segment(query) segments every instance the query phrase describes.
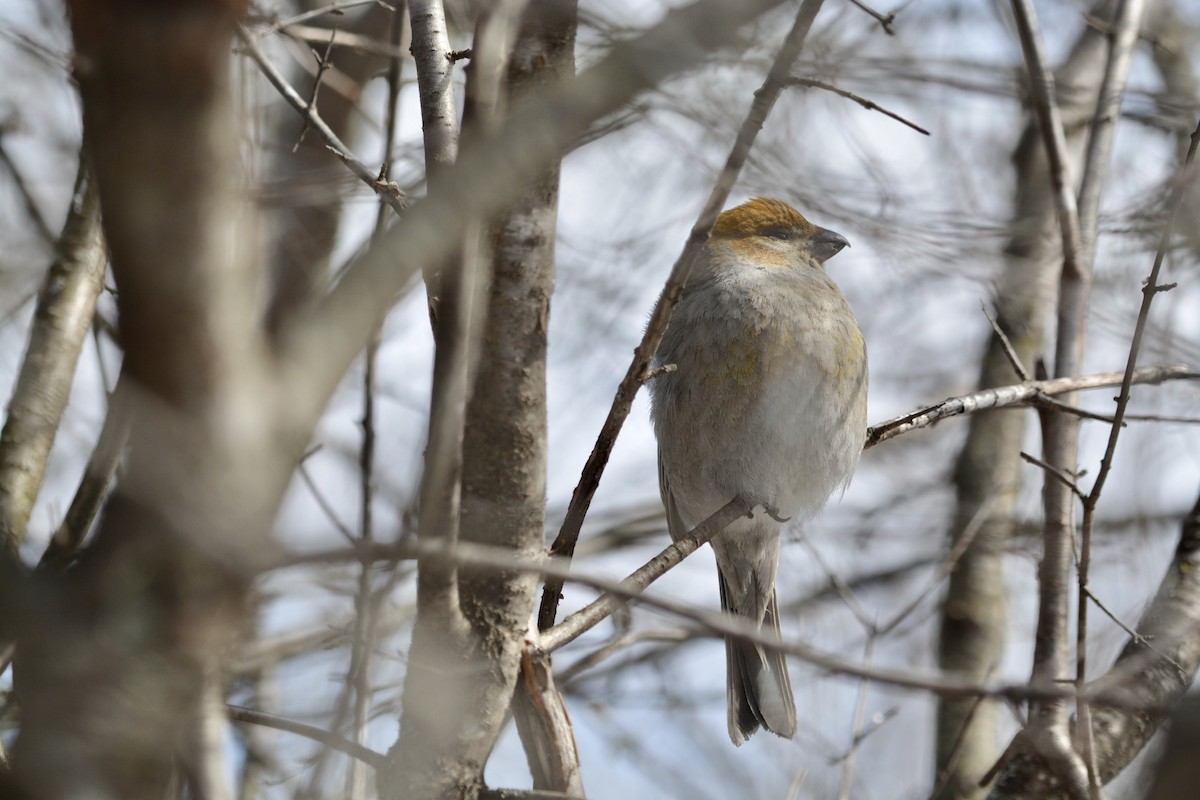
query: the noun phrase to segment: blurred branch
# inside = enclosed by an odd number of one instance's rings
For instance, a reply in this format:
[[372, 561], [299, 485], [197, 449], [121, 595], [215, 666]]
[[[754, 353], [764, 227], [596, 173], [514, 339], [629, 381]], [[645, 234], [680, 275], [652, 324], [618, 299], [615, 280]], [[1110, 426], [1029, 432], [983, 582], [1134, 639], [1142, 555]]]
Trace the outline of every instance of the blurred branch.
[[[652, 311], [641, 341], [635, 349], [633, 359], [621, 383], [577, 485], [561, 529], [550, 549], [551, 554], [568, 558], [572, 556], [585, 517], [619, 433], [646, 376], [684, 286], [720, 212], [748, 157], [759, 132], [786, 84], [790, 71], [800, 54], [806, 37], [824, 0], [803, 0], [792, 27], [780, 47], [761, 86], [757, 91], [721, 172]], [[538, 615], [538, 628], [546, 630], [554, 626], [562, 585], [555, 581], [547, 581]]]
[[[366, 550], [349, 548], [304, 554], [277, 563], [276, 568], [301, 563], [337, 562], [371, 557], [389, 561], [401, 558], [449, 562], [463, 569], [519, 570], [559, 578], [605, 592], [599, 603], [611, 598], [618, 606], [630, 601], [693, 622], [714, 637], [728, 636], [782, 651], [830, 673], [853, 678], [863, 678], [894, 686], [956, 699], [981, 697], [1018, 701], [1068, 699], [1078, 697], [1074, 685], [1036, 686], [1025, 682], [1010, 684], [965, 680], [940, 674], [922, 674], [909, 669], [861, 666], [792, 639], [782, 639], [755, 628], [752, 623], [727, 615], [697, 608], [694, 604], [670, 600], [645, 593], [634, 579], [640, 573], [654, 573], [656, 563], [682, 561], [669, 547], [624, 582], [575, 572], [559, 558], [524, 558], [503, 547], [460, 542], [447, 549], [412, 539], [392, 544], [377, 544]], [[1163, 712], [1165, 708], [1144, 703], [1107, 684], [1089, 688], [1083, 695], [1094, 705], [1143, 712]], [[569, 617], [539, 642], [548, 649], [562, 645], [561, 638], [575, 632], [564, 627], [559, 635], [554, 632], [573, 621]], [[718, 512], [718, 516], [728, 511], [743, 512], [732, 503]], [[717, 532], [710, 529], [701, 534], [705, 541]], [[1188, 646], [1198, 646], [1199, 639], [1179, 643]], [[691, 553], [701, 545], [687, 546]], [[716, 515], [705, 522], [718, 521]], [[677, 544], [696, 540], [681, 539]]]
[[267, 727], [296, 734], [321, 743], [371, 766], [378, 767], [385, 763], [386, 756], [329, 731], [297, 721], [227, 703], [225, 707], [230, 720]]
[[129, 382], [123, 369], [108, 399], [108, 409], [97, 440], [66, 514], [39, 561], [39, 568], [60, 572], [66, 568], [81, 546], [99, 512], [125, 453], [133, 420], [128, 397]]
[[357, 50], [387, 57], [391, 59], [402, 59], [410, 57], [409, 53], [402, 49], [395, 41], [389, 42], [351, 31], [339, 30], [331, 31], [325, 28], [296, 24], [282, 26], [281, 33], [306, 42], [319, 43], [332, 42], [333, 46], [350, 48]]
[[303, 99], [266, 57], [258, 45], [256, 37], [239, 24], [237, 34], [245, 52], [279, 93], [304, 119], [307, 125], [322, 138], [330, 152], [343, 162], [352, 173], [368, 186], [398, 214], [404, 213], [406, 202], [402, 192], [396, 184], [379, 177], [354, 156], [351, 150], [323, 120], [315, 107]]
[[14, 185], [23, 203], [27, 213], [42, 241], [47, 244], [54, 244], [56, 240], [52, 231], [36, 200], [32, 195], [23, 175], [16, 165], [3, 142], [6, 131], [0, 126], [0, 161], [11, 175]]
[[241, 193], [239, 141], [229, 83], [229, 44], [243, 3], [214, 1], [156, 5], [81, 1], [68, 3], [88, 163], [98, 190], [104, 233], [111, 250], [124, 361], [134, 406], [128, 466], [120, 490], [109, 499], [87, 559], [63, 575], [11, 581], [23, 614], [14, 615], [19, 637], [16, 670], [22, 717], [12, 774], [29, 794], [39, 796], [162, 797], [181, 770], [180, 757], [196, 727], [208, 676], [221, 675], [221, 658], [244, 628], [247, 593], [245, 564], [265, 543], [294, 462], [279, 452], [265, 344], [260, 325], [258, 261], [240, 234], [254, 229], [254, 216]]
[[15, 554], [26, 535], [27, 525], [43, 481], [52, 446], [68, 400], [81, 348], [92, 324], [96, 302], [103, 287], [107, 258], [100, 221], [100, 206], [96, 186], [81, 157], [74, 193], [57, 249], [57, 257], [47, 271], [40, 290], [28, 342], [0, 438], [0, 546]]

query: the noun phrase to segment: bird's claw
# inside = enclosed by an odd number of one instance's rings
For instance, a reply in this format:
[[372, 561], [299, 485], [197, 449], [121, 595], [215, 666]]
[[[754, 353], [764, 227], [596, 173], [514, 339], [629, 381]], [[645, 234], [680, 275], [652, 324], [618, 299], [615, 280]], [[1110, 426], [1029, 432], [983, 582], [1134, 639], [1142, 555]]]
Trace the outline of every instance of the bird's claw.
[[764, 503], [760, 503], [765, 513], [774, 520], [780, 523], [785, 523], [790, 521], [791, 517], [785, 517], [781, 516], [778, 508], [770, 504]]

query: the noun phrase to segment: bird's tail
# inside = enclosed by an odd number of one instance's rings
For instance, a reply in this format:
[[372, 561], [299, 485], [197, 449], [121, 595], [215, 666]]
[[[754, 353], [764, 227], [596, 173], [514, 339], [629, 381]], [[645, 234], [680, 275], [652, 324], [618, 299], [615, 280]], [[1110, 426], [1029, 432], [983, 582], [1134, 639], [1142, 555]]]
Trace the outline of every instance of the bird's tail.
[[[777, 650], [769, 652], [759, 645], [739, 641], [726, 637], [728, 716], [729, 735], [734, 744], [739, 746], [760, 726], [784, 738], [793, 738], [797, 722], [794, 700], [784, 655]], [[778, 635], [780, 630], [776, 594], [772, 591], [760, 626]], [[729, 590], [724, 577], [720, 575], [720, 590], [722, 609], [743, 616], [738, 609], [731, 607]]]

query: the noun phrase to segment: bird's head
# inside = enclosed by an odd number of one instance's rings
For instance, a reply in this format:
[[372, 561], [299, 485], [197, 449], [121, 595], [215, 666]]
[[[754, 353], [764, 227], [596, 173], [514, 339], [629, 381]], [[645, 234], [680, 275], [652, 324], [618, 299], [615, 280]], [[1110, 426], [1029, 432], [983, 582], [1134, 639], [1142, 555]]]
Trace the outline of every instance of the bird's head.
[[721, 214], [713, 226], [710, 242], [714, 246], [727, 248], [738, 257], [750, 259], [763, 266], [793, 267], [798, 263], [821, 265], [850, 244], [839, 234], [812, 224], [788, 204], [780, 200], [767, 198], [754, 198]]

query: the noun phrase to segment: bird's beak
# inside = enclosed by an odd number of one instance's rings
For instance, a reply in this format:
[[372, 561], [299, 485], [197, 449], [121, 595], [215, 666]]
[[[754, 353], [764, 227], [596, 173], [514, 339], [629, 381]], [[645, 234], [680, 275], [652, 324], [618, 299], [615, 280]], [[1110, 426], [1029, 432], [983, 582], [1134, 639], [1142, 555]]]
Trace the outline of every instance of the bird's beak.
[[850, 246], [848, 241], [838, 233], [827, 229], [820, 229], [816, 236], [812, 239], [811, 250], [818, 261], [822, 263], [835, 255], [845, 248]]

